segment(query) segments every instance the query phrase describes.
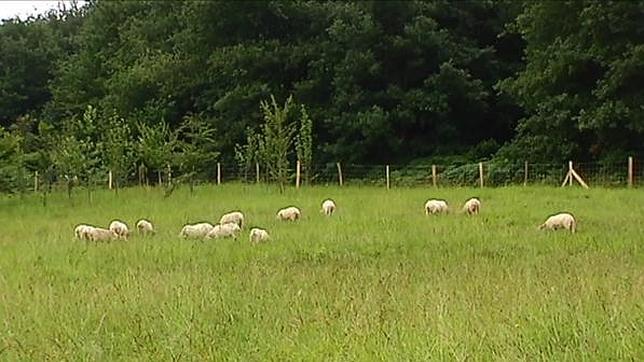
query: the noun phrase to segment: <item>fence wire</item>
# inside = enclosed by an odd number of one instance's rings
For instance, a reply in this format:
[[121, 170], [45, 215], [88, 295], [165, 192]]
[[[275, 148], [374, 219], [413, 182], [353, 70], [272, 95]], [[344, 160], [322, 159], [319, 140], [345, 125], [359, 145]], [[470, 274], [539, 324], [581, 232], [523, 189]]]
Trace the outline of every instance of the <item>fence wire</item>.
[[[505, 163], [484, 162], [447, 165], [374, 165], [346, 164], [338, 163], [316, 164], [311, 167], [302, 166], [300, 186], [312, 185], [387, 186], [387, 180], [390, 187], [481, 187], [481, 174], [483, 186], [492, 187], [515, 185], [544, 185], [557, 186], [561, 185], [569, 170], [569, 164], [551, 163]], [[167, 168], [162, 170], [147, 170], [140, 179], [137, 171], [133, 171], [120, 186], [149, 185], [175, 186], [181, 184], [213, 184], [238, 182], [251, 184], [273, 182], [275, 176], [268, 168], [258, 164], [241, 166], [235, 163], [222, 163], [197, 172], [188, 173]], [[629, 161], [621, 162], [583, 162], [573, 163], [573, 169], [589, 186], [616, 187], [626, 187], [629, 183]], [[42, 172], [30, 183], [35, 191], [45, 187], [66, 188], [69, 180], [62, 174], [47, 180]], [[644, 185], [644, 163], [639, 157], [632, 160], [632, 186], [638, 187]], [[108, 177], [106, 173], [74, 182], [78, 185], [97, 187], [108, 187]], [[285, 181], [289, 184], [296, 185], [296, 170], [294, 166], [287, 170]]]

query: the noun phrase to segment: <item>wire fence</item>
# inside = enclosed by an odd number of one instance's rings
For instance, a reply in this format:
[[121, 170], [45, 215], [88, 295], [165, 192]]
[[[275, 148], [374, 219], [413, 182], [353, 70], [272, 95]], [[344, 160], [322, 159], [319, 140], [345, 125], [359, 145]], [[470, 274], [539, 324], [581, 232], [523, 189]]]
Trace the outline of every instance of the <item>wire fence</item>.
[[[369, 186], [380, 186], [388, 188], [403, 187], [497, 187], [513, 185], [541, 185], [560, 186], [564, 184], [578, 183], [577, 178], [568, 175], [572, 170], [588, 187], [640, 187], [644, 185], [644, 163], [638, 158], [633, 157], [621, 162], [584, 162], [563, 164], [557, 163], [511, 163], [487, 162], [444, 165], [369, 165], [333, 163], [315, 165], [309, 169], [303, 167], [298, 174], [296, 166], [287, 171], [287, 182], [293, 186], [300, 185], [304, 187], [312, 185]], [[182, 174], [169, 168], [162, 170], [149, 171], [142, 175], [129, 175], [125, 183], [119, 186], [150, 185], [174, 186], [191, 184], [256, 183], [270, 183], [272, 179], [266, 167], [259, 164], [242, 167], [234, 163], [216, 163], [213, 167], [192, 175]], [[94, 186], [112, 188], [116, 186], [109, 175], [93, 180]], [[36, 173], [34, 177], [33, 190], [38, 191], [46, 182]], [[66, 178], [58, 176], [52, 187], [66, 187]]]

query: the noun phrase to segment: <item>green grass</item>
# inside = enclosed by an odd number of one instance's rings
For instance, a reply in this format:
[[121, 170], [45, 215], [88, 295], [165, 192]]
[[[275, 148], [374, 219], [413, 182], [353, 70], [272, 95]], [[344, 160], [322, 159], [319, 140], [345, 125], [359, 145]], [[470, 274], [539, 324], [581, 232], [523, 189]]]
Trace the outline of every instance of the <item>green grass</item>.
[[[117, 195], [104, 191], [94, 194], [91, 205], [83, 191], [70, 200], [63, 193], [52, 195], [45, 208], [37, 196], [1, 198], [0, 208], [0, 359], [20, 360], [67, 359], [112, 360], [118, 359], [263, 360], [538, 360], [644, 360], [644, 190], [638, 190], [513, 187], [492, 189], [406, 189], [314, 187], [278, 194], [274, 188], [263, 186], [223, 185], [198, 187], [192, 196], [184, 187], [165, 200], [159, 190], [127, 189]], [[197, 241], [181, 240], [176, 236], [184, 222], [214, 221], [224, 212], [236, 209], [245, 211], [248, 226], [267, 227], [274, 240], [268, 244], [251, 246], [246, 230], [239, 240]], [[97, 244], [73, 240], [73, 226], [82, 222], [106, 226], [112, 218], [121, 218], [131, 226], [140, 217], [150, 218], [159, 230], [154, 238]], [[470, 196], [479, 195], [484, 206], [478, 218], [457, 214], [429, 217], [423, 214], [423, 203], [430, 197], [445, 198], [454, 209]], [[578, 219], [578, 234], [536, 230], [549, 213], [570, 210]], [[292, 204], [301, 207], [304, 219], [296, 223], [280, 223], [273, 218], [277, 209]], [[335, 198], [339, 211], [330, 219], [317, 212], [324, 197]]]

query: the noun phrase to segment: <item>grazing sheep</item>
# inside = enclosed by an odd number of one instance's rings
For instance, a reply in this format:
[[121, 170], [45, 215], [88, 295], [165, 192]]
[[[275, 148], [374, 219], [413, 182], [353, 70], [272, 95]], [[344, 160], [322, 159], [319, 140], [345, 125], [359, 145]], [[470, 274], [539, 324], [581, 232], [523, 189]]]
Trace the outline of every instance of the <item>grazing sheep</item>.
[[336, 205], [333, 200], [329, 199], [327, 199], [322, 203], [322, 207], [321, 212], [325, 214], [327, 216], [331, 216], [334, 212], [336, 208]]
[[550, 216], [544, 223], [539, 226], [539, 229], [544, 229], [544, 228], [553, 230], [564, 229], [568, 230], [572, 233], [576, 233], [576, 221], [573, 215], [569, 213], [563, 212]]
[[93, 227], [89, 230], [86, 230], [87, 239], [94, 242], [101, 241], [110, 241], [119, 237], [119, 236], [115, 231], [107, 229], [95, 227]]
[[179, 235], [179, 237], [196, 239], [200, 238], [204, 238], [214, 227], [211, 223], [198, 223], [196, 224], [188, 224], [183, 227]]
[[300, 210], [296, 207], [288, 207], [283, 209], [282, 209], [277, 212], [276, 217], [278, 220], [289, 221], [295, 221], [301, 218], [301, 214]]
[[223, 215], [219, 220], [219, 224], [234, 223], [236, 224], [241, 228], [239, 229], [243, 228], [244, 218], [244, 216], [242, 212], [238, 211], [234, 211]]
[[224, 224], [217, 224], [210, 230], [206, 236], [206, 239], [221, 238], [231, 237], [235, 240], [241, 229], [238, 224], [234, 223], [226, 223]]
[[152, 234], [155, 234], [155, 231], [151, 222], [147, 220], [143, 219], [137, 220], [136, 227], [139, 233], [145, 236]]
[[251, 243], [256, 243], [268, 241], [270, 240], [270, 237], [267, 231], [263, 229], [259, 228], [252, 228], [250, 231], [249, 238]]
[[127, 240], [129, 233], [129, 231], [128, 226], [124, 223], [118, 220], [114, 220], [110, 223], [109, 228], [109, 230], [111, 230], [115, 232], [118, 236], [120, 238]]
[[425, 207], [425, 214], [427, 215], [432, 214], [443, 213], [447, 213], [448, 211], [448, 205], [446, 201], [445, 200], [431, 199], [426, 202], [424, 209]]
[[88, 240], [88, 232], [90, 232], [95, 227], [89, 225], [83, 224], [81, 224], [76, 226], [74, 230], [75, 236], [77, 239], [82, 240]]
[[473, 197], [466, 201], [463, 207], [463, 212], [467, 213], [469, 215], [474, 215], [479, 213], [480, 211], [481, 203], [479, 199], [475, 197]]

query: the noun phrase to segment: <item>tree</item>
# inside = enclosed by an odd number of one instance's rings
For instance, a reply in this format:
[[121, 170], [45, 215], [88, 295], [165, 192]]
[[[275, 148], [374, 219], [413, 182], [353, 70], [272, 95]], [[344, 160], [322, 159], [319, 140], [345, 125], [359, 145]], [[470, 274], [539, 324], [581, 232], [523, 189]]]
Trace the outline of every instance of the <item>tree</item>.
[[193, 114], [185, 117], [178, 131], [179, 135], [178, 148], [179, 148], [178, 161], [179, 168], [183, 173], [183, 178], [189, 179], [190, 192], [193, 193], [194, 181], [195, 176], [205, 173], [207, 169], [212, 169], [220, 153], [216, 149], [217, 145], [214, 136], [216, 132], [202, 117], [200, 114]]
[[301, 163], [302, 170], [304, 175], [304, 179], [309, 185], [311, 181], [312, 164], [313, 144], [312, 133], [313, 135], [313, 124], [308, 114], [304, 105], [301, 105], [300, 112], [300, 126], [296, 141], [296, 148], [297, 158]]
[[157, 172], [158, 178], [158, 185], [162, 186], [162, 178], [161, 176], [163, 168], [173, 163], [173, 159], [175, 155], [177, 144], [177, 134], [171, 130], [167, 123], [163, 120], [151, 126], [141, 122], [138, 123], [138, 131], [137, 150], [139, 158], [145, 165], [149, 169]]
[[274, 96], [271, 96], [271, 102], [265, 101], [260, 102], [260, 106], [264, 115], [264, 123], [261, 128], [261, 136], [259, 144], [259, 154], [272, 180], [278, 183], [282, 192], [288, 180], [289, 162], [289, 155], [295, 133], [295, 128], [288, 118], [293, 101], [292, 95], [287, 99], [282, 108], [277, 103]]
[[102, 144], [105, 151], [104, 158], [106, 166], [112, 173], [114, 182], [115, 189], [118, 190], [122, 183], [125, 182], [129, 174], [133, 170], [134, 154], [134, 147], [131, 129], [128, 124], [124, 119], [113, 113], [108, 119], [107, 126], [103, 133], [103, 137]]
[[514, 142], [504, 150], [504, 154], [513, 157], [524, 157], [549, 162], [574, 158], [578, 160], [611, 157], [616, 154], [623, 159], [625, 152], [640, 149], [644, 135], [644, 90], [637, 86], [644, 80], [644, 46], [641, 41], [644, 34], [644, 6], [642, 2], [591, 2], [569, 1], [565, 2], [526, 2], [521, 14], [511, 28], [525, 38], [525, 68], [515, 76], [502, 82], [501, 89], [513, 96], [528, 113], [520, 122]]

